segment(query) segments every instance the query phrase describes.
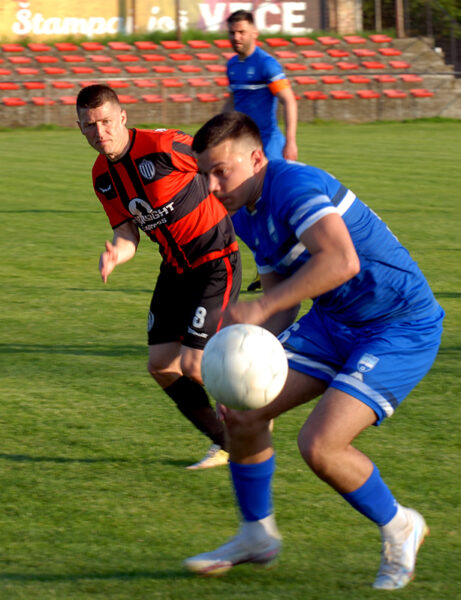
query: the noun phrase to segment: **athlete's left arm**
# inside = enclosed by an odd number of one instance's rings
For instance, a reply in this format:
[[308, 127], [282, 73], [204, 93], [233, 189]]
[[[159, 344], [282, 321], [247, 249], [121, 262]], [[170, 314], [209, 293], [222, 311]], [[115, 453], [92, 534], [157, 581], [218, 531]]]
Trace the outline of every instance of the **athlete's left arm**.
[[283, 158], [290, 160], [297, 160], [298, 156], [298, 150], [296, 140], [296, 135], [298, 112], [297, 100], [292, 89], [288, 83], [288, 87], [281, 88], [276, 94], [283, 107], [284, 120], [285, 124], [285, 131], [286, 143], [283, 152]]

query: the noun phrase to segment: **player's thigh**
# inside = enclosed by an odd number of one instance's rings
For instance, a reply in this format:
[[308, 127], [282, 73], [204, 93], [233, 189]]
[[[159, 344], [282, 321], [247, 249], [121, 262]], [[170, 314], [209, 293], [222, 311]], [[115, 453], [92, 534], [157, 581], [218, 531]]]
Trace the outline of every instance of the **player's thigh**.
[[149, 345], [148, 369], [152, 374], [171, 373], [181, 374], [181, 346], [179, 342], [170, 342], [161, 344]]
[[203, 354], [203, 350], [185, 346], [181, 346], [181, 371], [186, 376], [203, 385], [203, 382], [201, 372], [201, 363]]

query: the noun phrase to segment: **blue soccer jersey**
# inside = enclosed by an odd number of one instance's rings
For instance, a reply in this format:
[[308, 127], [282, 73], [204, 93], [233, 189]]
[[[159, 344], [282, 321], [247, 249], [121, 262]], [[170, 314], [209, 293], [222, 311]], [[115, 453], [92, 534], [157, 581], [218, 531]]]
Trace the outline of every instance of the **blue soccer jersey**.
[[316, 298], [314, 302], [321, 310], [336, 320], [351, 326], [359, 326], [366, 323], [423, 318], [434, 313], [438, 305], [426, 280], [416, 263], [382, 220], [334, 177], [321, 169], [283, 160], [269, 161], [261, 198], [257, 202], [255, 211], [251, 213], [244, 207], [234, 215], [233, 220], [237, 233], [253, 252], [260, 273], [275, 271], [283, 275], [290, 276], [310, 258], [310, 254], [299, 239], [301, 234], [322, 217], [330, 213], [339, 213], [345, 222], [360, 260], [360, 273], [335, 289]]
[[280, 64], [270, 55], [256, 46], [253, 53], [242, 61], [237, 55], [228, 60], [227, 73], [229, 81], [229, 86], [234, 98], [234, 106], [235, 110], [242, 112], [254, 120], [260, 131], [266, 154], [269, 159], [282, 158], [282, 154], [285, 143], [285, 139], [278, 126], [277, 115], [278, 99], [274, 94], [278, 87], [278, 82], [286, 82], [286, 77]]

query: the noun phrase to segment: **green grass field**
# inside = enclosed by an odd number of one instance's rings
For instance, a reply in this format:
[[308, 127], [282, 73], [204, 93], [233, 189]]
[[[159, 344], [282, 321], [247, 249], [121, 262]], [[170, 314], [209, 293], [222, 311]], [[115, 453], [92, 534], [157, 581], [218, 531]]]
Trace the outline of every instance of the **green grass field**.
[[[0, 275], [1, 279], [0, 380], [0, 600], [152, 600], [240, 600], [251, 596], [252, 600], [363, 600], [387, 594], [370, 589], [379, 563], [380, 540], [376, 527], [359, 515], [305, 467], [296, 449], [296, 434], [310, 409], [303, 406], [279, 418], [275, 429], [278, 469], [274, 485], [275, 506], [285, 546], [278, 568], [267, 572], [244, 566], [219, 579], [199, 579], [182, 571], [183, 558], [211, 548], [233, 535], [237, 521], [226, 468], [190, 473], [183, 468], [203, 455], [208, 442], [186, 423], [146, 373], [145, 329], [148, 305], [159, 265], [157, 249], [145, 238], [134, 261], [116, 269], [106, 287], [101, 283], [97, 267], [104, 240], [112, 236], [106, 217], [91, 189], [90, 168], [96, 155], [76, 130], [0, 130]], [[423, 122], [354, 125], [336, 124], [299, 124], [300, 159], [331, 171], [381, 215], [417, 259], [447, 314], [443, 344], [434, 368], [387, 423], [364, 433], [357, 442], [377, 463], [398, 499], [424, 513], [432, 530], [420, 554], [415, 582], [394, 596], [414, 600], [454, 600], [461, 597], [460, 553], [460, 429], [461, 273], [459, 145], [461, 122]], [[244, 248], [244, 290], [254, 274], [252, 259]], [[192, 134], [197, 127], [184, 127]]]

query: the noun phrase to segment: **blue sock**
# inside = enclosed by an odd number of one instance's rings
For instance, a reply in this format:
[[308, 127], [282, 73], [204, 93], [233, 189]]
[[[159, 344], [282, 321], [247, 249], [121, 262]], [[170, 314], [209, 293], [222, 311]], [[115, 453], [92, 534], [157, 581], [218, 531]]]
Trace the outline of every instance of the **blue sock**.
[[360, 487], [356, 490], [346, 494], [342, 494], [343, 498], [354, 508], [368, 518], [380, 526], [387, 524], [395, 515], [397, 511], [397, 503], [389, 489], [381, 477], [379, 471], [375, 465], [368, 480]]
[[256, 521], [264, 518], [272, 513], [272, 500], [271, 485], [272, 479], [275, 469], [275, 454], [269, 460], [256, 464], [242, 464], [231, 462], [229, 464], [236, 497], [243, 517], [246, 521]]

